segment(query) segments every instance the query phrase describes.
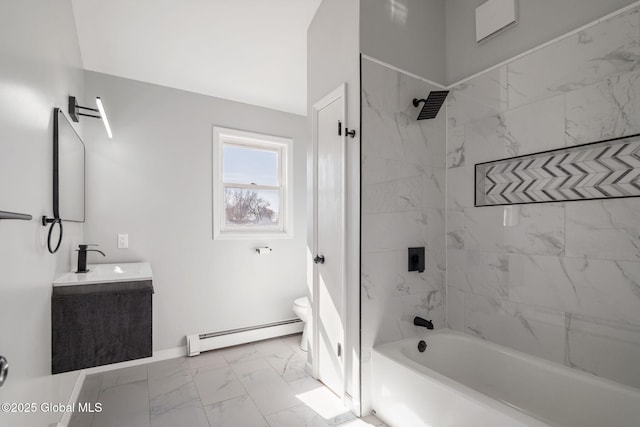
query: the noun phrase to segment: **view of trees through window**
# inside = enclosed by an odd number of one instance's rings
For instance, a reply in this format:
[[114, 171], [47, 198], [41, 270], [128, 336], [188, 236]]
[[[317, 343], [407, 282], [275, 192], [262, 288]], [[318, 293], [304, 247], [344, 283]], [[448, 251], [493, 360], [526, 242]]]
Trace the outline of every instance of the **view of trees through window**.
[[270, 201], [278, 196], [277, 191], [263, 190], [253, 190], [227, 187], [225, 190], [225, 211], [226, 221], [228, 225], [278, 225], [278, 206]]

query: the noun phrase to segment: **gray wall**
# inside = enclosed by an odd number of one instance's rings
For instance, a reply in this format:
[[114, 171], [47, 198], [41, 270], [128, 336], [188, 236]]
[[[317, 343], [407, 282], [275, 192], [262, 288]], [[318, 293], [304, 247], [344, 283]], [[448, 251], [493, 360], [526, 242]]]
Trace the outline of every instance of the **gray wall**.
[[[346, 83], [347, 101], [347, 126], [357, 131], [356, 138], [348, 140], [347, 153], [347, 292], [348, 304], [347, 308], [349, 329], [346, 334], [357, 339], [359, 332], [359, 252], [360, 238], [359, 234], [360, 138], [359, 120], [360, 116], [359, 41], [359, 0], [323, 0], [309, 27], [307, 37], [307, 66], [308, 134], [311, 135], [311, 116], [312, 106], [343, 83]], [[355, 353], [353, 360], [347, 360], [347, 391], [358, 402], [359, 398], [353, 384], [359, 383], [359, 366], [357, 358], [359, 347], [357, 342], [346, 343], [345, 353], [349, 359]], [[308, 207], [309, 229], [309, 254], [313, 254], [313, 213], [312, 194], [309, 194]], [[312, 164], [312, 148], [310, 144], [307, 159], [308, 165]], [[313, 183], [311, 172], [307, 177], [307, 185], [312, 188]], [[311, 276], [308, 281], [309, 294], [313, 293]], [[309, 273], [312, 273], [312, 261], [308, 258]], [[309, 171], [313, 170], [308, 166]]]
[[449, 0], [445, 2], [446, 14], [446, 83], [451, 84], [555, 38], [634, 2], [634, 0], [519, 0], [519, 23], [501, 34], [480, 44], [475, 42], [475, 8], [487, 0]]
[[360, 48], [362, 53], [422, 77], [441, 84], [445, 84], [445, 0], [398, 0], [392, 2], [388, 0], [362, 0], [360, 4]]
[[[66, 107], [68, 94], [83, 97], [83, 71], [70, 1], [29, 0], [17, 2], [3, 2], [0, 6], [0, 117], [0, 210], [16, 211], [33, 215], [33, 221], [0, 221], [0, 323], [3, 329], [0, 335], [0, 353], [10, 361], [10, 376], [0, 391], [3, 402], [67, 402], [78, 373], [50, 376], [50, 348], [51, 336], [50, 307], [51, 285], [56, 276], [69, 270], [71, 249], [82, 237], [82, 225], [65, 222], [65, 238], [60, 250], [55, 256], [47, 252], [45, 230], [38, 221], [42, 214], [52, 215], [52, 128], [53, 106]], [[0, 425], [41, 426], [60, 420], [61, 414], [39, 412], [35, 414], [0, 414]]]
[[[86, 237], [88, 242], [99, 244], [108, 257], [90, 254], [89, 262], [150, 261], [154, 274], [154, 351], [185, 346], [184, 335], [225, 330], [256, 325], [295, 317], [292, 308], [294, 299], [305, 295], [306, 265], [305, 162], [307, 139], [305, 117], [93, 72], [85, 72], [87, 97], [103, 96], [115, 137], [110, 141], [101, 127], [88, 128], [88, 185]], [[294, 138], [294, 238], [277, 240], [262, 239], [233, 241], [212, 239], [212, 125]], [[117, 233], [129, 233], [129, 249], [117, 249]], [[274, 249], [270, 255], [256, 255], [254, 248], [267, 245]]]
[[559, 363], [640, 388], [640, 254], [637, 243], [640, 232], [640, 198], [615, 199], [520, 205], [518, 225], [504, 227], [502, 206], [473, 207], [473, 165], [482, 162], [640, 133], [640, 73], [637, 62], [640, 51], [640, 14], [637, 10], [606, 21], [454, 87], [448, 99], [447, 208], [447, 319], [449, 327]]
[[[415, 121], [417, 113], [411, 102], [416, 93], [428, 93], [435, 86], [364, 59], [362, 65], [362, 189], [362, 241], [361, 318], [363, 412], [370, 412], [371, 362], [371, 350], [373, 346], [424, 333], [424, 329], [413, 325], [413, 317], [420, 316], [432, 320], [436, 328], [445, 328], [445, 177], [446, 115], [444, 107], [434, 120]], [[408, 247], [426, 247], [426, 268], [423, 273], [407, 271]]]

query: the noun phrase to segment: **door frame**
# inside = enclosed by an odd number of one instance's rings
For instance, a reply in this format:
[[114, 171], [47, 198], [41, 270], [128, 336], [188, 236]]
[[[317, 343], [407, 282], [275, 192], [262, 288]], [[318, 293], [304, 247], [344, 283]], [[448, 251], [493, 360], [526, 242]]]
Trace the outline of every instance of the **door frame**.
[[[343, 214], [340, 226], [343, 238], [341, 244], [343, 252], [342, 287], [342, 306], [340, 314], [343, 325], [342, 360], [342, 381], [339, 395], [345, 402], [347, 383], [347, 366], [351, 361], [347, 351], [350, 347], [347, 343], [350, 341], [347, 315], [347, 243], [346, 227], [347, 217], [347, 201], [346, 194], [347, 190], [346, 173], [347, 156], [346, 133], [347, 94], [346, 83], [342, 84], [321, 99], [312, 106], [312, 117], [313, 195], [313, 252], [312, 257], [318, 254], [318, 126], [318, 115], [321, 110], [342, 96], [342, 121], [343, 131], [340, 137], [342, 145], [342, 204]], [[318, 316], [319, 310], [319, 276], [317, 264], [312, 263], [313, 270], [312, 309], [312, 331], [313, 335], [312, 344], [312, 376], [318, 380], [319, 374], [319, 320]]]

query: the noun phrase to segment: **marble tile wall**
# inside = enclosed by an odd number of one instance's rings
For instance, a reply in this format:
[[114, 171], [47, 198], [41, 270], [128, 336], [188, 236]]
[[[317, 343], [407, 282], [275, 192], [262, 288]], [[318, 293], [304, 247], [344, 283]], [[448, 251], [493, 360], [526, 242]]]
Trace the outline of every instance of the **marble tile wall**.
[[[432, 319], [436, 328], [445, 327], [445, 221], [446, 116], [444, 106], [436, 119], [416, 121], [419, 110], [412, 106], [412, 99], [425, 97], [436, 88], [424, 82], [365, 59], [362, 62], [362, 228], [361, 283], [362, 395], [363, 414], [370, 411], [369, 385], [371, 348], [376, 345], [424, 333], [423, 329], [413, 325], [414, 315]], [[426, 248], [426, 270], [422, 273], [408, 271], [407, 248], [422, 245]]]
[[640, 198], [521, 205], [518, 225], [507, 227], [503, 225], [503, 207], [473, 207], [473, 167], [475, 163], [640, 133], [640, 14], [637, 9], [610, 19], [481, 75], [454, 88], [447, 102], [446, 207], [447, 228], [446, 309], [448, 327], [635, 387], [640, 388], [640, 256]]

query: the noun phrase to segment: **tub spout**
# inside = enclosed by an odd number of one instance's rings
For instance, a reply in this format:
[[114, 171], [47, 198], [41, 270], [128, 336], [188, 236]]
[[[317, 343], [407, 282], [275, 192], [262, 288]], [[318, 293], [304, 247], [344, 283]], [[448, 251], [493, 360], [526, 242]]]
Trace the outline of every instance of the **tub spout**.
[[419, 326], [425, 327], [430, 330], [434, 329], [434, 327], [432, 321], [416, 316], [413, 321], [414, 325]]

